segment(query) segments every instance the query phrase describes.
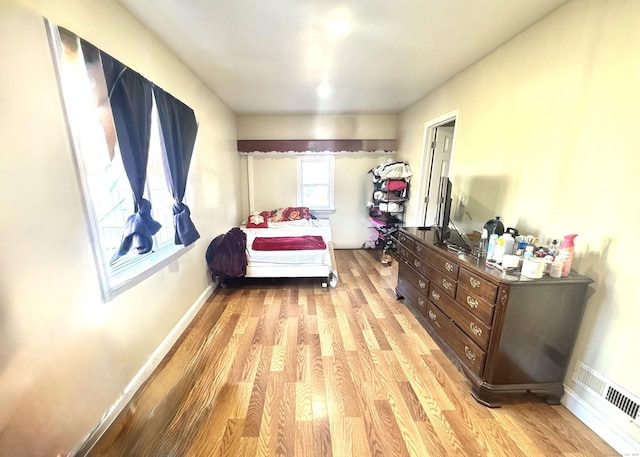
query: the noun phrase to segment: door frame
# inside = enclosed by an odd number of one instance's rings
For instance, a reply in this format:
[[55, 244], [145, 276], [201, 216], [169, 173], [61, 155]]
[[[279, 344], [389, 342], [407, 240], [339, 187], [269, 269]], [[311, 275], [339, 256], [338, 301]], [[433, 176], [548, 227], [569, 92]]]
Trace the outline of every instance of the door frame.
[[425, 123], [423, 134], [423, 140], [421, 157], [420, 162], [420, 177], [418, 185], [418, 200], [419, 204], [416, 206], [414, 220], [417, 221], [417, 225], [424, 225], [426, 220], [427, 210], [426, 200], [428, 197], [428, 191], [432, 172], [433, 158], [433, 149], [432, 145], [435, 140], [438, 127], [453, 121], [455, 122], [451, 148], [451, 157], [449, 169], [449, 176], [453, 165], [453, 160], [455, 151], [456, 135], [460, 118], [460, 108], [454, 110], [439, 116]]

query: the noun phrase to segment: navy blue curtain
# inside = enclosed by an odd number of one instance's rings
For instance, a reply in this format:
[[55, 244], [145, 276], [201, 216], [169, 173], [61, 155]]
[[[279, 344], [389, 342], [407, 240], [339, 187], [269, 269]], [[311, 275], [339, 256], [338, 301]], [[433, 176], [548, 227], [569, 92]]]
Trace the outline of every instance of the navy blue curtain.
[[173, 210], [175, 227], [175, 244], [187, 246], [201, 237], [190, 217], [190, 209], [182, 202], [185, 192], [187, 179], [198, 127], [193, 110], [159, 87], [153, 87], [164, 146], [164, 165], [169, 187], [174, 198]]
[[100, 54], [117, 136], [124, 167], [135, 198], [136, 212], [127, 219], [121, 244], [111, 261], [113, 262], [133, 249], [142, 254], [150, 252], [153, 246], [152, 238], [162, 226], [151, 217], [151, 203], [143, 197], [149, 151], [152, 99], [152, 83], [117, 60], [101, 51]]

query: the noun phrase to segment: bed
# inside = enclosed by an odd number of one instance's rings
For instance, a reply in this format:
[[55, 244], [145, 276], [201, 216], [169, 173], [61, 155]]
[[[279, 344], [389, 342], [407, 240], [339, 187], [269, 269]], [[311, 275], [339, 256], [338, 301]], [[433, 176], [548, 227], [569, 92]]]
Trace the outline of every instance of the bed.
[[331, 235], [331, 227], [328, 219], [314, 219], [307, 208], [287, 207], [271, 211], [265, 211], [251, 215], [240, 228], [246, 235], [246, 250], [247, 262], [245, 278], [322, 278], [322, 287], [335, 287], [338, 280]]

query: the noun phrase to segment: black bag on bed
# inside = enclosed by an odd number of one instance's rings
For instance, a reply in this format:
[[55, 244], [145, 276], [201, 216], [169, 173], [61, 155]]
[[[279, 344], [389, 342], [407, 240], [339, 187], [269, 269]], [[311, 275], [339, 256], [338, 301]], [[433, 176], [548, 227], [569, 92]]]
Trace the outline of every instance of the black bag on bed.
[[217, 236], [210, 244], [205, 255], [210, 270], [215, 276], [224, 277], [237, 277], [244, 276], [246, 272], [247, 261], [246, 254], [246, 234], [238, 227], [234, 227], [225, 234]]

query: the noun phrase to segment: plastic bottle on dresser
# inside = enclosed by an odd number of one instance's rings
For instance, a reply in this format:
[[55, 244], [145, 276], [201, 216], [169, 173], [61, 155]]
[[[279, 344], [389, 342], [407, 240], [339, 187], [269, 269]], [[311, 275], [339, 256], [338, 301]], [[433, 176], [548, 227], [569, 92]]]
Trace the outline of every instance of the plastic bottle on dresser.
[[522, 256], [526, 259], [530, 259], [534, 257], [534, 246], [530, 245], [527, 245], [525, 249], [524, 256]]
[[563, 261], [562, 272], [562, 276], [568, 276], [571, 270], [572, 262], [574, 254], [574, 240], [577, 234], [569, 234], [571, 235], [566, 235], [561, 243], [559, 248], [557, 257]]
[[504, 241], [505, 241], [503, 236], [501, 236], [497, 239], [496, 244], [494, 249], [493, 260], [497, 263], [501, 263], [504, 255], [505, 254], [504, 245], [505, 245]]
[[503, 238], [504, 242], [504, 250], [503, 254], [508, 255], [512, 255], [514, 252], [515, 239], [513, 237], [510, 233], [504, 233], [501, 237]]
[[487, 229], [483, 229], [478, 249], [478, 256], [482, 258], [482, 257], [486, 257], [488, 252], [488, 245], [489, 241], [488, 238], [489, 238]]
[[491, 261], [494, 260], [495, 249], [496, 247], [499, 236], [494, 233], [489, 236], [489, 239], [487, 251], [487, 258], [486, 256], [487, 261]]

